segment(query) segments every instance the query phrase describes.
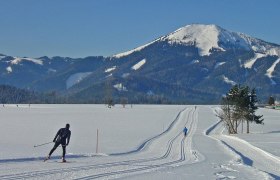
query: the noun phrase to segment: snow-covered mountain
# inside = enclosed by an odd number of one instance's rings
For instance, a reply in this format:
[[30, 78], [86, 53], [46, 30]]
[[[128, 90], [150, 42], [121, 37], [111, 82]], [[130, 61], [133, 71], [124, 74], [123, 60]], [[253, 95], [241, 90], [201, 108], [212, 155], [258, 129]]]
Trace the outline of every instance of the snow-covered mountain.
[[[58, 57], [52, 58], [17, 58], [0, 54], [1, 83], [43, 91], [57, 91], [62, 94], [66, 94], [76, 100], [100, 101], [109, 93], [115, 97], [127, 97], [132, 101], [148, 101], [152, 99], [153, 102], [186, 102], [195, 103], [218, 102], [222, 95], [234, 84], [244, 84], [255, 87], [263, 100], [272, 95], [280, 98], [280, 46], [240, 33], [232, 32], [215, 25], [192, 24], [188, 25], [148, 43], [131, 50], [117, 54], [111, 57], [91, 57], [76, 59]], [[118, 88], [120, 85], [126, 88]]]
[[235, 48], [236, 49], [252, 50], [257, 53], [260, 53], [270, 55], [275, 55], [280, 56], [280, 47], [275, 47], [275, 45], [251, 37], [245, 34], [228, 31], [216, 25], [191, 24], [193, 25], [188, 25], [177, 30], [171, 33], [166, 36], [161, 37], [152, 42], [129, 51], [112, 56], [118, 58], [126, 56], [143, 49], [157, 42], [164, 41], [168, 41], [169, 44], [176, 44], [190, 46], [194, 46], [198, 48], [199, 54], [201, 56], [210, 55], [212, 50], [224, 51]]

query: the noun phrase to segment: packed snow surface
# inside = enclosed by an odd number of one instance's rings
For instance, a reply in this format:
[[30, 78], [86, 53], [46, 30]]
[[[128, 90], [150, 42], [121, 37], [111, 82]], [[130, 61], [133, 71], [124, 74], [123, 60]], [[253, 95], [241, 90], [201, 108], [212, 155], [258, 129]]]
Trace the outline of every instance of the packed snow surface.
[[78, 83], [84, 79], [85, 78], [89, 76], [92, 72], [82, 72], [80, 73], [76, 73], [70, 76], [66, 81], [66, 85], [67, 89]]
[[136, 70], [140, 69], [146, 62], [146, 59], [144, 59], [140, 61], [131, 68], [131, 69]]
[[[279, 119], [280, 111], [265, 109], [260, 109], [257, 113], [263, 114], [265, 119], [265, 125], [250, 124], [251, 134], [227, 135], [223, 125], [214, 114], [220, 108], [216, 106], [199, 106], [159, 105], [128, 105], [124, 108], [119, 105], [109, 108], [103, 105], [33, 105], [23, 105], [6, 105], [0, 108], [0, 133], [0, 179], [124, 179], [202, 179], [250, 179], [259, 180], [280, 178], [280, 166]], [[56, 150], [50, 160], [43, 162], [44, 158], [53, 146], [52, 140], [58, 129], [64, 127], [66, 123], [70, 123], [72, 134], [66, 157], [68, 163], [60, 163], [61, 147]], [[184, 138], [183, 131], [184, 126], [188, 128], [188, 134]], [[33, 147], [47, 142], [51, 143], [41, 146]], [[97, 149], [97, 129], [99, 145]]]

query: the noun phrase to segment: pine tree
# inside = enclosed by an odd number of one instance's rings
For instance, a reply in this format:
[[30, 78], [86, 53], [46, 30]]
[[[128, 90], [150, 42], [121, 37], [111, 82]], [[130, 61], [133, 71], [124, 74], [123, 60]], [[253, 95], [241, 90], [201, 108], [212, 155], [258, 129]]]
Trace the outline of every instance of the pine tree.
[[[258, 108], [256, 105], [256, 104], [258, 101], [256, 94], [256, 93], [255, 89], [252, 89], [251, 93], [249, 95], [249, 101], [248, 112], [246, 118], [248, 120], [248, 124], [250, 120], [250, 122], [255, 122], [257, 124], [264, 124], [263, 121], [265, 119], [261, 118], [264, 116], [262, 115], [256, 115], [255, 113]], [[247, 133], [249, 133], [249, 126], [247, 129]]]
[[263, 122], [262, 115], [256, 115], [255, 113], [258, 108], [256, 104], [258, 101], [255, 89], [249, 90], [251, 89], [247, 86], [234, 85], [229, 91], [225, 97], [223, 97], [222, 102], [223, 103], [222, 108], [222, 112], [218, 113], [218, 117], [223, 121], [228, 129], [229, 133], [237, 133], [237, 130], [240, 123], [242, 123], [242, 133], [243, 131], [243, 123], [245, 119], [247, 123], [247, 133], [249, 133], [249, 126], [250, 122], [254, 122], [258, 124], [263, 124]]

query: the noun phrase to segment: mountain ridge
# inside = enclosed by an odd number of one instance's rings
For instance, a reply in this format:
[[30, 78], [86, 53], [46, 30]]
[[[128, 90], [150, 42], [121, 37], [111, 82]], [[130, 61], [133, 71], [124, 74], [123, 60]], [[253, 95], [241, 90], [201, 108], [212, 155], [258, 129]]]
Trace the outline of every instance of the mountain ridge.
[[[173, 43], [178, 43], [187, 44], [188, 42], [194, 44], [197, 37], [199, 37], [199, 39], [202, 35], [204, 38], [212, 43], [210, 47], [210, 48], [205, 49], [208, 51], [212, 48], [222, 48], [218, 46], [218, 41], [219, 37], [217, 36], [223, 36], [223, 44], [227, 43], [226, 40], [232, 44], [236, 44], [237, 41], [239, 45], [243, 46], [246, 48], [250, 48], [256, 51], [261, 51], [263, 52], [267, 49], [261, 49], [265, 47], [250, 47], [253, 41], [254, 45], [256, 42], [260, 43], [260, 42], [268, 44], [270, 44], [273, 46], [278, 46], [279, 48], [277, 53], [276, 53], [279, 57], [280, 53], [280, 45], [274, 43], [270, 43], [257, 38], [252, 37], [243, 33], [236, 32], [232, 32], [224, 29], [219, 26], [212, 24], [207, 25], [203, 24], [190, 24], [192, 25], [187, 25], [178, 29], [173, 32], [169, 33], [168, 35], [162, 36], [153, 41], [146, 44], [125, 52], [119, 53], [112, 56], [119, 58], [127, 55], [135, 51], [138, 51], [158, 41], [169, 40]], [[187, 36], [191, 36], [192, 33], [196, 36], [191, 38], [190, 38], [186, 41], [182, 40]], [[202, 52], [201, 55], [209, 55], [209, 52]], [[211, 38], [216, 38], [216, 40], [214, 39], [209, 40], [209, 33]], [[200, 44], [204, 44], [202, 43], [198, 41]], [[185, 33], [180, 33], [183, 31]], [[242, 43], [239, 42], [242, 41]], [[182, 36], [184, 37], [179, 37]]]
[[[234, 84], [245, 84], [257, 89], [261, 99], [265, 100], [267, 96], [274, 95], [280, 98], [280, 65], [280, 45], [268, 42], [240, 33], [228, 31], [216, 25], [192, 24], [180, 28], [175, 31], [134, 49], [117, 54], [110, 57], [96, 56], [91, 56], [84, 58], [52, 57], [30, 58], [22, 58], [0, 55], [0, 63], [1, 75], [0, 84], [6, 84], [38, 91], [56, 91], [59, 95], [77, 99], [81, 102], [85, 99], [100, 102], [108, 96], [118, 98], [125, 97], [135, 102], [155, 97], [160, 98], [165, 102], [196, 103], [218, 103], [222, 95]], [[87, 92], [87, 98], [83, 95], [79, 92]]]

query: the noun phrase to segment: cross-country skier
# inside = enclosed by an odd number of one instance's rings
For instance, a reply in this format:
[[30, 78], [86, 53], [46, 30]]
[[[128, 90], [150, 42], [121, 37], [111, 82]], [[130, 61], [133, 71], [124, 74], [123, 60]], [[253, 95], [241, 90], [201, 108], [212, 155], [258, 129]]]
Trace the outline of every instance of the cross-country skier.
[[53, 140], [54, 144], [55, 143], [53, 148], [51, 150], [49, 154], [46, 158], [45, 161], [49, 159], [50, 159], [50, 158], [52, 154], [60, 144], [62, 147], [63, 152], [62, 157], [62, 162], [66, 162], [65, 158], [66, 150], [66, 146], [69, 144], [71, 135], [71, 131], [69, 130], [70, 126], [69, 124], [66, 124], [66, 127], [64, 128], [59, 129], [59, 130], [56, 135], [54, 139]]
[[184, 135], [186, 137], [188, 130], [186, 127], [183, 129]]

